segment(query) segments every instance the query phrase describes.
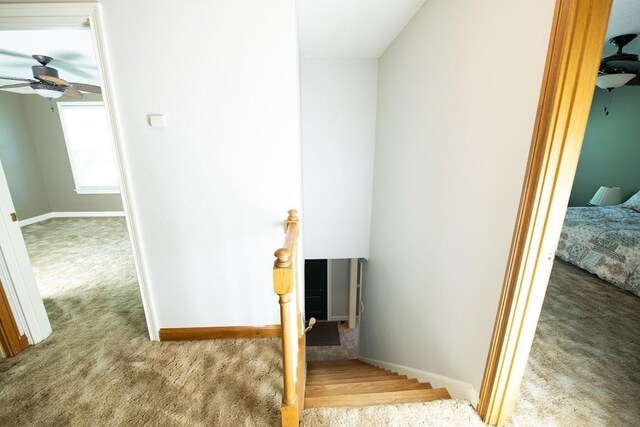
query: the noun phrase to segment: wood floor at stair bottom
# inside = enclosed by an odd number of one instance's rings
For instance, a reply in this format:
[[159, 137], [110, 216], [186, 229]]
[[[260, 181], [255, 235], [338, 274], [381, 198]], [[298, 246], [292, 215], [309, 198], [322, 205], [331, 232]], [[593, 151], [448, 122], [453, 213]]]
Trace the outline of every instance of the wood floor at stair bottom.
[[309, 408], [320, 407], [341, 407], [423, 402], [450, 398], [446, 389], [433, 389], [429, 383], [420, 383], [416, 380], [381, 369], [357, 360], [324, 362], [309, 362], [307, 373], [307, 390], [305, 398], [305, 407]]

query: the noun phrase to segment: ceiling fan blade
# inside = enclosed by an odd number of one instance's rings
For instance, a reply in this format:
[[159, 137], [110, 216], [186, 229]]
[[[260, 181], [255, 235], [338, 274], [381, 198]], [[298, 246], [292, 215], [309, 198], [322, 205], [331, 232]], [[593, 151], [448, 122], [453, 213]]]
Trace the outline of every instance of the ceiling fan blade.
[[627, 72], [633, 73], [637, 74], [640, 73], [640, 61], [612, 61], [607, 64], [607, 68], [614, 69], [621, 69]]
[[[55, 64], [55, 68], [65, 71], [67, 73], [72, 73], [79, 77], [90, 79], [94, 79], [97, 74], [97, 70], [95, 66], [90, 65], [72, 64], [61, 61], [55, 59], [51, 62]], [[95, 71], [90, 73], [82, 69], [87, 69]]]
[[71, 51], [59, 50], [55, 49], [50, 52], [52, 57], [54, 58], [54, 61], [57, 60], [69, 61], [82, 59], [86, 59], [88, 57], [84, 54], [75, 51]]
[[36, 82], [35, 80], [31, 79], [20, 78], [12, 77], [0, 76], [0, 80], [9, 80], [18, 81], [29, 82], [31, 83]]
[[611, 62], [625, 61], [638, 61], [638, 55], [636, 54], [624, 53], [619, 53], [621, 54], [617, 54], [611, 55], [601, 60], [601, 64], [606, 64], [610, 65]]
[[16, 83], [18, 84], [13, 84], [0, 86], [0, 89], [6, 89], [15, 88], [26, 87], [31, 85], [31, 83]]
[[57, 77], [43, 75], [39, 78], [47, 82], [52, 83], [59, 86], [69, 86], [69, 83], [66, 81]]
[[8, 50], [0, 49], [0, 54], [3, 55], [19, 58], [27, 59], [32, 60], [32, 59], [31, 55], [24, 54], [17, 52], [10, 51]]
[[63, 96], [68, 97], [74, 99], [82, 99], [83, 97], [82, 93], [77, 89], [74, 87], [69, 87], [63, 94]]
[[101, 94], [101, 90], [100, 86], [93, 85], [80, 83], [75, 83], [73, 82], [68, 84], [72, 85], [75, 88], [81, 91]]

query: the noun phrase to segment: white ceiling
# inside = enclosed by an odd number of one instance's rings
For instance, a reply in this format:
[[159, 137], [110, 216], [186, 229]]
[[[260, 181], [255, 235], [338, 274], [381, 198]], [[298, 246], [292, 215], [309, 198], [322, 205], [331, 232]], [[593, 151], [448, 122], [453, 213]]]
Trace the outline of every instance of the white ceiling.
[[[0, 76], [27, 78], [33, 78], [31, 66], [39, 64], [30, 56], [34, 54], [51, 56], [55, 59], [48, 66], [58, 69], [60, 78], [68, 81], [100, 85], [90, 31], [86, 29], [69, 30], [12, 31], [0, 31]], [[30, 88], [11, 89], [10, 91], [22, 93], [34, 93]], [[0, 85], [10, 84], [19, 82], [7, 80], [0, 80]]]
[[[303, 56], [310, 57], [379, 57], [402, 30], [424, 3], [426, 0], [297, 0], [300, 41], [300, 49]], [[640, 34], [640, 0], [614, 0], [610, 23], [607, 33], [607, 40], [613, 36], [631, 33]], [[640, 36], [637, 39], [628, 44], [625, 50], [634, 53], [640, 53]], [[604, 56], [615, 53], [615, 47], [606, 42]]]
[[425, 0], [297, 0], [301, 55], [308, 57], [363, 57], [378, 58], [401, 31], [425, 2]]
[[[614, 36], [633, 33], [640, 34], [640, 0], [614, 0], [607, 34], [607, 40]], [[624, 52], [640, 54], [640, 36], [624, 47]], [[605, 42], [604, 52], [603, 56], [607, 56], [613, 54], [616, 50], [615, 46]]]
[[[314, 57], [379, 57], [421, 7], [425, 0], [298, 0], [298, 16], [300, 36], [300, 48], [303, 56]], [[49, 55], [55, 59], [49, 64], [59, 70], [60, 77], [68, 81], [100, 85], [90, 32], [87, 28], [70, 30], [14, 31], [0, 31], [0, 76], [32, 78], [31, 66], [38, 64], [30, 55], [37, 54]], [[607, 33], [607, 39], [616, 35], [631, 33], [640, 34], [640, 0], [614, 0], [610, 23]], [[629, 52], [640, 53], [640, 36], [624, 49]], [[616, 48], [606, 42], [604, 56], [612, 54]], [[17, 92], [32, 93], [30, 87], [11, 90]], [[0, 80], [0, 84], [12, 84], [7, 80]]]

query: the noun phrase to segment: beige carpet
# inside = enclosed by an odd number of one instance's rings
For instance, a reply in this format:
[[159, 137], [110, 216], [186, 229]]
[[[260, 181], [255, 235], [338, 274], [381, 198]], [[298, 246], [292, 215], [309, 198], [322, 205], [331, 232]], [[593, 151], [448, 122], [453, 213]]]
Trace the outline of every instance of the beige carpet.
[[[94, 219], [56, 219], [24, 228], [25, 237], [55, 332], [48, 340], [16, 357], [0, 361], [0, 426], [278, 426], [282, 385], [278, 339], [232, 340], [173, 343], [149, 343], [123, 219], [98, 218]], [[638, 299], [569, 266], [557, 263], [553, 276], [513, 424], [518, 426], [633, 425], [640, 416], [637, 403], [639, 339], [632, 326], [638, 325]], [[352, 409], [314, 409], [305, 411], [304, 426], [482, 426], [473, 409], [464, 401], [451, 401]]]
[[276, 425], [279, 421], [279, 408], [281, 397], [279, 339], [209, 341], [181, 343], [152, 343], [148, 341], [141, 303], [134, 273], [124, 220], [116, 218], [91, 219], [56, 219], [26, 227], [24, 233], [38, 280], [44, 285], [45, 303], [55, 332], [49, 339], [14, 358], [0, 361], [0, 426], [201, 426], [222, 425], [231, 426]]
[[583, 270], [562, 261], [556, 260], [543, 307], [528, 365], [513, 420], [513, 425], [573, 426], [577, 425], [600, 426], [640, 426], [640, 298], [607, 283]]

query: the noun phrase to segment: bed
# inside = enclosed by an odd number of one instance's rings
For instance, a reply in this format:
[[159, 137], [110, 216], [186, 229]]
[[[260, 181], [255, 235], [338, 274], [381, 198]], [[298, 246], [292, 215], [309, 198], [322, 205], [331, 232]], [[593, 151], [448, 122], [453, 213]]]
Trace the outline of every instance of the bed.
[[620, 205], [603, 207], [572, 207], [568, 208], [556, 254], [558, 258], [571, 263], [598, 276], [605, 280], [640, 297], [640, 190], [626, 202]]

